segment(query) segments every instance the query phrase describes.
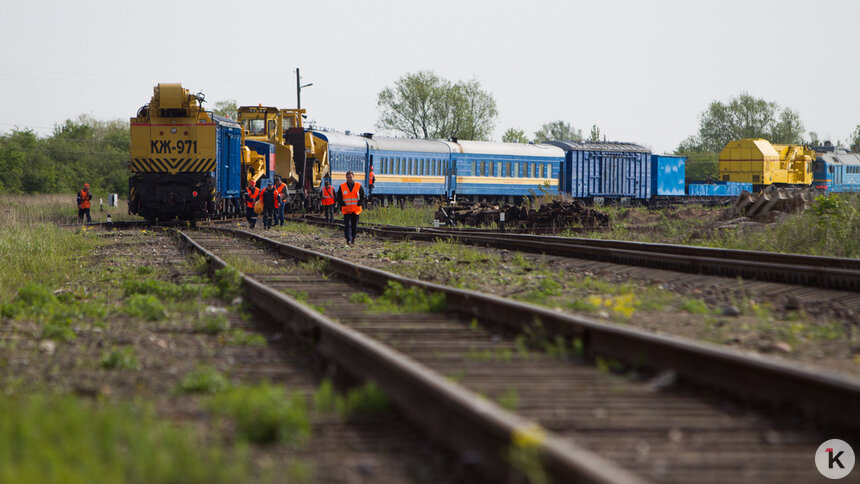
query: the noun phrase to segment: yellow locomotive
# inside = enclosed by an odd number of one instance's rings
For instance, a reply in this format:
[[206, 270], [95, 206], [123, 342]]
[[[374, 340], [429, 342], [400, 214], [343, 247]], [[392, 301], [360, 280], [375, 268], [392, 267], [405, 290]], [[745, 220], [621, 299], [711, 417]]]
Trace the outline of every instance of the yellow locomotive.
[[192, 221], [224, 212], [241, 212], [240, 199], [248, 180], [258, 180], [264, 177], [274, 178], [274, 157], [268, 158], [252, 152], [245, 146], [242, 128], [236, 121], [208, 112], [202, 106], [204, 99], [202, 94], [191, 94], [178, 83], [160, 83], [155, 88], [150, 102], [139, 109], [136, 116], [130, 119], [130, 144], [129, 213], [139, 215], [149, 220], [167, 221], [176, 218]]
[[719, 156], [719, 173], [722, 181], [746, 183], [751, 183], [756, 190], [768, 185], [797, 186], [809, 186], [812, 182], [812, 164], [816, 158], [815, 152], [806, 146], [773, 144], [763, 139], [742, 139], [730, 141], [721, 152]]

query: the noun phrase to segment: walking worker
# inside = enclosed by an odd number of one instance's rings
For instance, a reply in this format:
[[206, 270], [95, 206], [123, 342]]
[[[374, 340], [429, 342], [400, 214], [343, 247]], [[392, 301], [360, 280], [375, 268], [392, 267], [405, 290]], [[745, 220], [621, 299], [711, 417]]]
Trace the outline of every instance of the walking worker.
[[284, 211], [289, 197], [286, 185], [280, 176], [276, 176], [275, 187], [274, 189], [276, 197], [275, 204], [275, 221], [274, 225], [284, 226]]
[[263, 212], [263, 219], [264, 229], [267, 230], [271, 227], [276, 224], [276, 215], [277, 195], [275, 190], [274, 183], [269, 183], [262, 194]]
[[257, 214], [254, 209], [254, 204], [258, 201], [261, 194], [260, 190], [257, 188], [254, 180], [249, 180], [247, 190], [244, 196], [246, 203], [246, 217], [249, 223], [249, 228], [252, 229], [256, 226]]
[[346, 171], [346, 182], [341, 185], [336, 194], [338, 204], [341, 206], [341, 210], [344, 216], [344, 232], [346, 239], [348, 245], [353, 245], [355, 240], [359, 215], [362, 211], [362, 206], [365, 200], [365, 195], [360, 183], [354, 181], [354, 175], [352, 171]]
[[90, 209], [91, 205], [92, 195], [90, 192], [90, 186], [87, 182], [77, 194], [78, 218], [81, 224], [85, 215], [86, 217], [87, 223], [91, 223]]
[[321, 201], [325, 216], [326, 221], [331, 223], [334, 221], [333, 212], [335, 205], [335, 189], [330, 185], [330, 181], [327, 177], [324, 182], [324, 186], [322, 190]]

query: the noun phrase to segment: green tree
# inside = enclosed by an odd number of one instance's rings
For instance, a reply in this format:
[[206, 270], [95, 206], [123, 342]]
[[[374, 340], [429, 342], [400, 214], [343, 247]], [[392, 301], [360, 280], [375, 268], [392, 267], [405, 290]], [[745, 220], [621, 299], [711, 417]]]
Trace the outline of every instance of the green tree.
[[855, 129], [846, 142], [846, 144], [852, 152], [860, 153], [860, 124], [858, 124]]
[[218, 115], [227, 117], [231, 119], [237, 119], [238, 108], [236, 100], [228, 100], [224, 101], [218, 101], [214, 103], [213, 113]]
[[502, 135], [502, 141], [512, 143], [528, 143], [528, 140], [523, 130], [518, 129], [514, 128], [510, 128]]
[[570, 124], [562, 120], [556, 121], [544, 124], [539, 131], [535, 132], [534, 140], [538, 143], [544, 142], [549, 140], [568, 141], [582, 141], [582, 130], [574, 130]]
[[430, 139], [437, 138], [488, 139], [498, 112], [492, 95], [480, 88], [480, 84], [475, 80], [454, 84], [430, 71], [421, 71], [413, 74], [407, 74], [396, 81], [394, 87], [387, 87], [379, 92], [377, 100], [380, 116], [376, 126], [381, 129], [396, 131], [409, 137]]
[[730, 140], [746, 138], [762, 138], [779, 143], [798, 143], [802, 140], [803, 126], [797, 113], [788, 108], [781, 110], [779, 104], [754, 97], [744, 92], [725, 103], [718, 101], [712, 102], [699, 118], [700, 123], [698, 137], [700, 148], [705, 151], [719, 152]]
[[600, 141], [600, 130], [599, 128], [596, 124], [592, 126], [590, 134], [589, 141], [596, 142]]

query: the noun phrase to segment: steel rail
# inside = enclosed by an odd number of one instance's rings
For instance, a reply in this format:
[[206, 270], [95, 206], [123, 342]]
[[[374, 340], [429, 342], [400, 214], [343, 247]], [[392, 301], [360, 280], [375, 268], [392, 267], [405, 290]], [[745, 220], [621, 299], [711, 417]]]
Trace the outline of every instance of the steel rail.
[[430, 228], [378, 228], [362, 226], [360, 230], [382, 237], [426, 241], [449, 239], [463, 243], [497, 248], [639, 266], [682, 272], [728, 277], [734, 277], [839, 290], [860, 291], [860, 260], [852, 259], [745, 251], [725, 249], [649, 243], [500, 233], [462, 234], [455, 230], [442, 230]]
[[581, 338], [586, 354], [610, 357], [629, 365], [659, 370], [671, 369], [687, 381], [725, 391], [737, 396], [777, 407], [792, 407], [818, 420], [860, 428], [860, 381], [841, 374], [818, 368], [807, 367], [795, 362], [791, 363], [675, 337], [651, 333], [633, 328], [605, 324], [587, 318], [565, 314], [542, 307], [468, 290], [449, 287], [408, 278], [357, 264], [335, 257], [282, 243], [245, 231], [220, 228], [205, 228], [212, 231], [241, 236], [264, 243], [284, 255], [302, 260], [325, 259], [331, 270], [345, 277], [380, 288], [385, 288], [390, 281], [444, 294], [449, 308], [487, 322], [499, 324], [517, 331], [534, 322], [540, 322], [549, 334]]
[[[540, 453], [542, 462], [555, 482], [646, 482], [642, 478], [587, 450], [545, 431], [536, 423], [506, 411], [497, 405], [450, 381], [425, 366], [379, 342], [328, 318], [292, 298], [242, 274], [242, 285], [250, 301], [274, 319], [307, 334], [312, 334], [319, 352], [359, 376], [376, 381], [405, 412], [436, 438], [475, 460], [489, 474], [504, 479], [511, 479], [513, 470], [503, 456], [518, 441], [525, 441]], [[210, 274], [227, 266], [226, 262], [201, 246], [187, 234], [177, 230], [176, 235], [183, 244], [205, 257]], [[298, 258], [305, 260], [325, 256], [293, 247], [280, 245], [280, 251], [289, 255], [298, 249]], [[219, 228], [202, 229], [253, 237], [275, 244], [276, 242], [242, 231]]]

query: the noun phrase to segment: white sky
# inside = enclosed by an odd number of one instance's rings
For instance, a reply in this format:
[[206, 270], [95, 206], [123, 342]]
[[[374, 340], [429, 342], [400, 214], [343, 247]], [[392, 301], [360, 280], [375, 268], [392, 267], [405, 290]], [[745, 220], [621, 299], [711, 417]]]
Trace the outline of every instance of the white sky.
[[304, 83], [315, 84], [302, 91], [302, 104], [318, 124], [332, 129], [375, 132], [377, 93], [405, 74], [427, 68], [452, 81], [475, 79], [496, 98], [499, 114], [493, 138], [498, 140], [507, 128], [516, 127], [531, 135], [545, 123], [562, 118], [587, 135], [595, 123], [609, 139], [639, 142], [658, 152], [673, 150], [681, 140], [697, 132], [699, 114], [714, 100], [724, 101], [744, 91], [798, 111], [807, 131], [816, 131], [822, 139], [846, 140], [860, 121], [860, 60], [860, 0], [779, 1], [656, 1], [443, 0], [415, 2], [405, 0], [321, 1], [193, 1], [1, 0], [0, 5], [0, 134], [19, 126], [47, 136], [56, 124], [85, 113], [102, 120], [131, 117], [148, 101], [157, 82], [180, 82], [187, 88], [205, 93], [210, 109], [216, 101], [234, 99], [241, 105], [259, 104], [295, 108], [295, 67], [300, 67]]

